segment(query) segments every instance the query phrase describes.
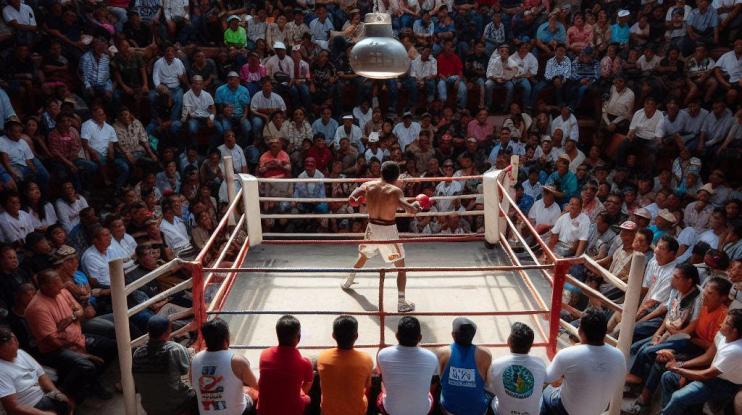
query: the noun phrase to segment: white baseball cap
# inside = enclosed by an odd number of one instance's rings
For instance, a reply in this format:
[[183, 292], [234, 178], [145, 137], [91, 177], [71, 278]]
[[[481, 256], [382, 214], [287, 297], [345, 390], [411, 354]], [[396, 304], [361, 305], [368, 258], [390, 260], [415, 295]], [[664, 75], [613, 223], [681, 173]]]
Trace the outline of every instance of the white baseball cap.
[[371, 143], [378, 142], [379, 140], [379, 133], [375, 131], [373, 132], [371, 132], [368, 137], [368, 142]]
[[284, 43], [280, 41], [275, 41], [273, 45], [273, 49], [286, 49], [286, 47]]

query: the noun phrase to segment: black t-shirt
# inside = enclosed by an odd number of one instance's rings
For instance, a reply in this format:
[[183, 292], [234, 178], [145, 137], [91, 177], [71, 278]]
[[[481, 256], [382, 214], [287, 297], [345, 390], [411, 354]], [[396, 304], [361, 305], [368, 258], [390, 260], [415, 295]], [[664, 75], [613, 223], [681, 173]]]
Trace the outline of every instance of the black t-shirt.
[[152, 32], [149, 25], [141, 24], [135, 27], [129, 20], [124, 26], [123, 32], [129, 40], [134, 42], [136, 47], [144, 47], [150, 44], [153, 39]]
[[469, 78], [480, 78], [486, 76], [486, 70], [488, 65], [489, 59], [486, 54], [479, 55], [473, 54], [466, 57], [465, 70], [465, 75]]

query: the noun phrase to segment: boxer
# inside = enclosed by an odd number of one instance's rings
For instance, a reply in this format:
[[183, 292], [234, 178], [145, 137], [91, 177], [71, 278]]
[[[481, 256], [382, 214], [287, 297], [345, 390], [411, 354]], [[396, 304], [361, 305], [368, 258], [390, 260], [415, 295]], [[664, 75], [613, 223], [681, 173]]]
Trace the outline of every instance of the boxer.
[[[369, 219], [364, 238], [366, 240], [398, 240], [399, 236], [395, 219], [397, 211], [400, 207], [409, 213], [416, 214], [421, 210], [419, 201], [408, 203], [401, 189], [395, 185], [400, 173], [399, 165], [392, 161], [382, 163], [381, 172], [382, 180], [375, 180], [364, 183], [353, 191], [349, 197], [349, 204], [360, 204], [365, 197]], [[368, 259], [380, 253], [386, 263], [393, 263], [397, 268], [405, 266], [405, 252], [402, 244], [396, 243], [394, 244], [379, 244], [359, 245], [359, 253], [358, 258], [353, 268], [359, 269], [363, 267]], [[406, 276], [405, 271], [399, 271], [397, 277], [398, 299], [398, 312], [410, 312], [415, 310], [415, 304], [405, 299]], [[340, 286], [347, 291], [354, 284], [355, 272], [352, 272]]]

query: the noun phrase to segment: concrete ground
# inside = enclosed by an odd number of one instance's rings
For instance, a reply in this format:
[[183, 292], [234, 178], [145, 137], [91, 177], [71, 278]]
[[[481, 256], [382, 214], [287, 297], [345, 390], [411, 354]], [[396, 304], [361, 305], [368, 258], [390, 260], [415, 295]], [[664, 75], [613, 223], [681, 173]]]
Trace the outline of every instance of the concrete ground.
[[[249, 360], [257, 365], [260, 349], [276, 344], [274, 327], [277, 319], [284, 312], [311, 311], [378, 311], [378, 273], [359, 274], [353, 290], [343, 291], [339, 286], [347, 274], [305, 272], [298, 274], [281, 273], [239, 274], [223, 310], [269, 310], [282, 313], [270, 315], [222, 315], [230, 324], [234, 346], [250, 345], [253, 349], [243, 351]], [[533, 310], [538, 308], [536, 301], [528, 291], [520, 275], [514, 272], [443, 272], [429, 273], [409, 273], [406, 292], [407, 298], [415, 303], [419, 312], [454, 312], [464, 316], [467, 312], [488, 311]], [[353, 266], [357, 250], [354, 245], [263, 245], [250, 249], [244, 267], [275, 268], [289, 267], [320, 268], [341, 268]], [[509, 260], [500, 249], [486, 249], [481, 242], [406, 244], [407, 266], [438, 267], [511, 265]], [[469, 317], [478, 324], [477, 343], [504, 343], [509, 333], [509, 326], [516, 321], [528, 323], [536, 332], [536, 342], [545, 342], [536, 326], [540, 324], [545, 332], [548, 325], [542, 316], [479, 316]], [[334, 315], [297, 315], [302, 324], [302, 346], [333, 346], [331, 334]], [[421, 317], [424, 343], [447, 343], [451, 341], [451, 323], [453, 316]], [[379, 318], [370, 316], [359, 316], [359, 344], [378, 344], [380, 335]], [[385, 311], [396, 311], [397, 302], [396, 273], [387, 273], [384, 294]], [[535, 275], [533, 282], [546, 304], [550, 302], [551, 288], [545, 278]], [[396, 344], [394, 334], [399, 317], [387, 317], [384, 329], [386, 344]], [[368, 262], [367, 267], [383, 267], [383, 261], [378, 256]], [[319, 350], [305, 350], [305, 355], [315, 357]], [[368, 352], [375, 356], [377, 348], [368, 348]]]

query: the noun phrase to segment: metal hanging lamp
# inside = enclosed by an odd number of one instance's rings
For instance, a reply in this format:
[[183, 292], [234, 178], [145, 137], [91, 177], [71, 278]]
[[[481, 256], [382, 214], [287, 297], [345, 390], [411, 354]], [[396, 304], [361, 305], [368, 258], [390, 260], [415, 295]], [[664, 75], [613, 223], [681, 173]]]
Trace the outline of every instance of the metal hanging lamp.
[[372, 79], [389, 79], [396, 78], [406, 73], [410, 65], [410, 60], [403, 44], [393, 37], [391, 18], [390, 14], [377, 12], [378, 3], [373, 13], [365, 14], [365, 36], [362, 40], [355, 44], [350, 53], [350, 64], [356, 74]]

